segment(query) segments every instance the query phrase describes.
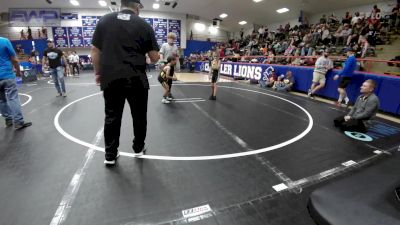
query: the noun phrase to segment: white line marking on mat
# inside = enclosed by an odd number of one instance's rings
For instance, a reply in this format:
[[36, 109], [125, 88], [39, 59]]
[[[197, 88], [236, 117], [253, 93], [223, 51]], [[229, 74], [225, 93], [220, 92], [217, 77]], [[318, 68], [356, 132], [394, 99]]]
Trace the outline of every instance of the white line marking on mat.
[[22, 104], [21, 106], [25, 106], [26, 105], [32, 101], [32, 96], [31, 96], [27, 94], [20, 93], [18, 94], [26, 97], [28, 97], [28, 101]]
[[[32, 101], [32, 96], [31, 96], [27, 94], [19, 93], [17, 94], [23, 96], [28, 97], [28, 99], [25, 103], [21, 104], [21, 108], [22, 107], [26, 105]], [[1, 116], [2, 116], [1, 112], [0, 115]]]
[[356, 162], [352, 160], [342, 163], [343, 166], [348, 167], [353, 165], [357, 163]]
[[[145, 159], [161, 160], [180, 161], [194, 161], [213, 160], [234, 158], [247, 156], [254, 155], [271, 151], [279, 149], [294, 143], [300, 140], [306, 136], [312, 130], [314, 123], [313, 119], [310, 113], [305, 109], [299, 105], [291, 101], [281, 97], [262, 92], [249, 89], [225, 86], [219, 86], [222, 88], [233, 89], [256, 93], [276, 98], [289, 103], [295, 106], [303, 111], [307, 115], [309, 122], [307, 128], [301, 133], [295, 137], [288, 140], [279, 144], [261, 149], [243, 152], [228, 154], [219, 155], [203, 156], [191, 156], [187, 157], [167, 156], [145, 155], [138, 158]], [[60, 124], [60, 117], [63, 112], [72, 105], [76, 103], [94, 96], [101, 94], [103, 92], [99, 92], [94, 94], [83, 97], [72, 102], [62, 108], [56, 115], [54, 119], [54, 124], [58, 132], [66, 138], [73, 142], [101, 152], [105, 151], [103, 147], [100, 147], [87, 142], [81, 140], [71, 135], [64, 131]], [[175, 86], [192, 86], [209, 87], [209, 85], [191, 84], [178, 84]], [[131, 153], [123, 152], [119, 152], [123, 156], [137, 158], [137, 156]], [[159, 85], [149, 85], [152, 86], [161, 86]]]
[[[79, 190], [81, 184], [86, 174], [86, 170], [87, 170], [92, 160], [95, 153], [94, 149], [90, 148], [87, 152], [85, 156], [85, 160], [81, 167], [78, 169], [71, 180], [69, 185], [60, 203], [58, 208], [55, 213], [50, 225], [60, 225], [64, 223], [69, 213]], [[93, 143], [96, 145], [99, 144], [103, 136], [104, 128], [101, 128], [97, 133]]]

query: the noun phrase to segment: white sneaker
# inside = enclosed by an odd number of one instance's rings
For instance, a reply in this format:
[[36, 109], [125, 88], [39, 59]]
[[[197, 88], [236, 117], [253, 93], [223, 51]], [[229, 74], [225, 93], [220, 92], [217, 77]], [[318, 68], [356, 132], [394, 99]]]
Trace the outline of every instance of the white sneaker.
[[145, 145], [140, 153], [134, 153], [134, 157], [140, 157], [144, 155], [147, 150], [147, 148]]
[[175, 98], [167, 97], [166, 96], [166, 100], [171, 101], [175, 100], [173, 99]]
[[170, 104], [171, 102], [168, 100], [164, 98], [162, 99], [162, 103], [166, 104]]
[[116, 160], [119, 158], [120, 154], [118, 151], [116, 158], [115, 159], [110, 161], [106, 160], [104, 162], [105, 165], [108, 166], [112, 166], [116, 164]]

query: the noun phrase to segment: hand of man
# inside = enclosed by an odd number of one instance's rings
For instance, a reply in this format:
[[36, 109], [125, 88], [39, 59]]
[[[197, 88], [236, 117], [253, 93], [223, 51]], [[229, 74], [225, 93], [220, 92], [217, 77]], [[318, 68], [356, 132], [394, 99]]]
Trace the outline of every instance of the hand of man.
[[339, 79], [339, 75], [335, 75], [333, 79], [336, 80], [338, 80]]
[[95, 77], [95, 81], [97, 86], [100, 86], [101, 80], [101, 75], [96, 75]]
[[345, 116], [344, 118], [347, 123], [349, 120], [351, 120], [351, 117], [349, 116]]

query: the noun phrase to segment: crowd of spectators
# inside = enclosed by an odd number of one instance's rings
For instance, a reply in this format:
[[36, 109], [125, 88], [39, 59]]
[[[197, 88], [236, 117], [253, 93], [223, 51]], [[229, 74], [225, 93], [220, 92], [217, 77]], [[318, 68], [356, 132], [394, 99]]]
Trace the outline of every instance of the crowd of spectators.
[[[224, 43], [219, 43], [213, 50], [203, 53], [195, 53], [191, 55], [189, 60], [206, 60], [216, 50], [225, 61], [263, 63], [285, 64], [298, 65], [314, 65], [316, 60], [317, 53], [327, 49], [332, 56], [342, 56], [347, 50], [351, 49], [355, 50], [357, 58], [372, 57], [376, 56], [376, 45], [390, 44], [390, 34], [399, 31], [400, 19], [399, 5], [393, 8], [392, 12], [384, 16], [379, 8], [376, 4], [369, 14], [357, 12], [353, 13], [347, 12], [342, 19], [333, 14], [322, 16], [317, 24], [310, 24], [306, 21], [299, 25], [291, 26], [291, 24], [281, 25], [275, 32], [263, 26], [256, 30], [250, 35], [244, 36], [243, 29], [240, 33], [240, 38]], [[255, 58], [253, 56], [264, 56]]]

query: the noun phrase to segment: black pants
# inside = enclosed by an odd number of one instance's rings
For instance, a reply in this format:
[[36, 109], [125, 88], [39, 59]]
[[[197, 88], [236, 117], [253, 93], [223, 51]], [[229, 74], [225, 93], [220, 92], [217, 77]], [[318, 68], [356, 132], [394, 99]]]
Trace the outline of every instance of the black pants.
[[346, 116], [342, 116], [335, 119], [334, 122], [335, 127], [337, 127], [341, 129], [341, 131], [352, 131], [356, 132], [365, 133], [367, 132], [367, 128], [366, 128], [364, 123], [363, 120], [351, 119], [350, 120], [346, 122], [344, 118]]
[[139, 77], [135, 77], [133, 78], [116, 80], [109, 84], [105, 90], [104, 88], [105, 112], [105, 121], [104, 132], [105, 142], [106, 160], [114, 160], [117, 154], [119, 143], [121, 123], [125, 101], [126, 99], [130, 105], [134, 131], [133, 149], [135, 153], [141, 152], [145, 144], [147, 128], [147, 117], [148, 95], [148, 89], [143, 83]]
[[78, 76], [80, 72], [79, 69], [78, 63], [72, 63], [72, 70], [74, 77], [75, 75], [75, 69], [76, 69]]

